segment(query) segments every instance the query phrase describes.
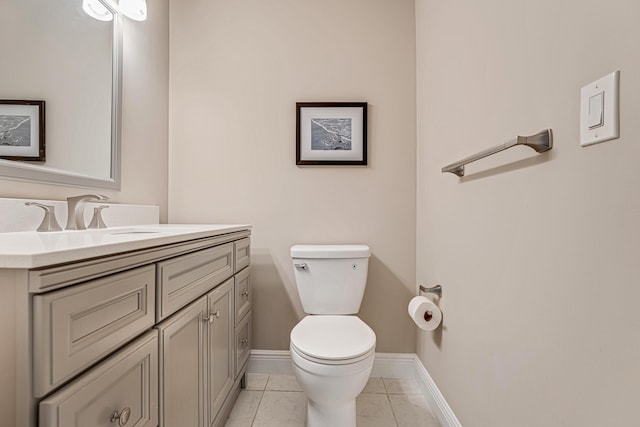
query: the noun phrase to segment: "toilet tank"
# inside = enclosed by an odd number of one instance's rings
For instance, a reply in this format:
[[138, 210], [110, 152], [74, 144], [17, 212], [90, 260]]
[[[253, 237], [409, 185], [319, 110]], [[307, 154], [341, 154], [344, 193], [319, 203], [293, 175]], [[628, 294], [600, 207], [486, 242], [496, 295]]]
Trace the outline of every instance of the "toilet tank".
[[355, 314], [359, 311], [366, 286], [370, 248], [365, 245], [296, 245], [291, 247], [290, 253], [293, 260], [294, 271], [297, 288], [304, 312], [308, 314]]

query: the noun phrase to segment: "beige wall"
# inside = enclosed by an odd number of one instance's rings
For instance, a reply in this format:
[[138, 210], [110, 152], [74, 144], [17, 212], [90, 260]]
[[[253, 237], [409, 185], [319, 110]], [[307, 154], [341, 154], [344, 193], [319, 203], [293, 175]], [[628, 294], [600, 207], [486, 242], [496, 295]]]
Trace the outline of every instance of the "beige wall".
[[87, 192], [97, 192], [108, 195], [113, 202], [159, 205], [161, 209], [161, 218], [166, 220], [167, 192], [167, 177], [168, 55], [168, 0], [158, 0], [149, 5], [149, 19], [143, 23], [125, 20], [124, 39], [122, 137], [122, 184], [121, 191], [101, 190], [33, 183], [0, 178], [0, 197], [32, 198], [61, 200], [72, 194], [81, 194]]
[[[171, 3], [169, 222], [245, 222], [253, 224], [254, 349], [288, 349], [290, 330], [303, 315], [294, 285], [289, 248], [294, 243], [365, 243], [371, 246], [370, 278], [360, 316], [378, 333], [378, 352], [415, 352], [415, 333], [405, 312], [415, 284], [415, 41], [413, 1], [364, 0], [312, 2], [307, 0], [247, 1], [185, 0]], [[296, 167], [295, 162], [295, 103], [299, 101], [367, 101], [369, 105], [369, 167]]]
[[[638, 425], [637, 399], [640, 394], [640, 351], [638, 305], [640, 298], [640, 269], [638, 259], [640, 204], [640, 169], [636, 164], [640, 156], [640, 113], [639, 2], [625, 0], [516, 2], [504, 0], [442, 2], [416, 0], [418, 101], [417, 280], [444, 285], [442, 331], [419, 334], [419, 354], [463, 425], [497, 427]], [[621, 69], [621, 139], [586, 148], [579, 147], [579, 88], [616, 69]], [[468, 166], [466, 179], [439, 172], [442, 166], [519, 134], [533, 133], [548, 126], [554, 130], [555, 147], [545, 156], [522, 147]]]

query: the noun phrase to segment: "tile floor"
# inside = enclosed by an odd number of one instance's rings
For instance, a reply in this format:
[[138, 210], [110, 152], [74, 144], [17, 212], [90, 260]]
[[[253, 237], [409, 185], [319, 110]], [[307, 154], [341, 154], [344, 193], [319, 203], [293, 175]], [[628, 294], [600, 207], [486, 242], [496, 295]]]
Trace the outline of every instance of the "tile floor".
[[[307, 399], [298, 384], [294, 376], [283, 375], [247, 374], [247, 390], [242, 390], [225, 426], [226, 427], [304, 427], [305, 423]], [[426, 400], [420, 393], [418, 386], [413, 379], [374, 378], [370, 379], [363, 391], [357, 399], [357, 427], [441, 427], [432, 413]]]

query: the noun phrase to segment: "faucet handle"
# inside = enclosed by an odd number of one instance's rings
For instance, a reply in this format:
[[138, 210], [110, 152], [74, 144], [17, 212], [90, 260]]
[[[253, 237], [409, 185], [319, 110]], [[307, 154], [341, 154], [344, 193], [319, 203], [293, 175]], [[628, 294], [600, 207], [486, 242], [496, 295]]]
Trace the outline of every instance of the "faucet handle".
[[58, 223], [55, 216], [55, 206], [50, 205], [46, 205], [34, 202], [26, 202], [25, 205], [30, 206], [36, 206], [44, 209], [44, 216], [41, 224], [37, 229], [38, 232], [44, 232], [61, 231], [62, 229]]
[[104, 222], [101, 214], [102, 210], [107, 208], [110, 206], [106, 205], [100, 205], [102, 206], [94, 207], [94, 211], [93, 216], [88, 227], [90, 229], [96, 229], [107, 228], [106, 224]]

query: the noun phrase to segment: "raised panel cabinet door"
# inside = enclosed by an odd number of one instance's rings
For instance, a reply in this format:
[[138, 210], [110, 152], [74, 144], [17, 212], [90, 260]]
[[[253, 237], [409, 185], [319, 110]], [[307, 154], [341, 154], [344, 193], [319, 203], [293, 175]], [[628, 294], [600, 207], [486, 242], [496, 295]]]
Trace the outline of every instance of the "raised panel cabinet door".
[[234, 243], [235, 249], [235, 271], [236, 273], [246, 267], [250, 264], [250, 238], [245, 238], [239, 240]]
[[156, 427], [158, 422], [158, 342], [156, 330], [152, 330], [72, 382], [40, 402], [39, 427], [111, 427], [115, 426]]
[[252, 302], [252, 293], [250, 277], [250, 268], [246, 268], [235, 276], [235, 323], [238, 324], [246, 315], [250, 311]]
[[155, 272], [153, 266], [145, 266], [47, 293], [37, 295], [33, 297], [34, 392], [37, 397], [41, 397], [117, 349], [119, 347], [153, 326], [155, 318]]
[[234, 264], [233, 259], [233, 243], [229, 243], [174, 258], [157, 264], [158, 287], [157, 310], [157, 321], [163, 320], [191, 301], [229, 278], [233, 275]]
[[204, 354], [205, 354], [205, 342], [207, 303], [207, 297], [203, 296], [158, 326], [160, 333], [160, 427], [205, 427], [204, 384], [206, 377]]
[[234, 383], [233, 349], [234, 333], [233, 312], [234, 308], [233, 299], [234, 280], [230, 279], [207, 295], [209, 310], [208, 317], [209, 327], [207, 336], [208, 360], [209, 364], [208, 377], [208, 406], [209, 412], [208, 421], [210, 426], [213, 424], [222, 406]]
[[240, 322], [235, 329], [235, 377], [237, 378], [242, 371], [250, 356], [251, 344], [251, 312], [249, 312]]

